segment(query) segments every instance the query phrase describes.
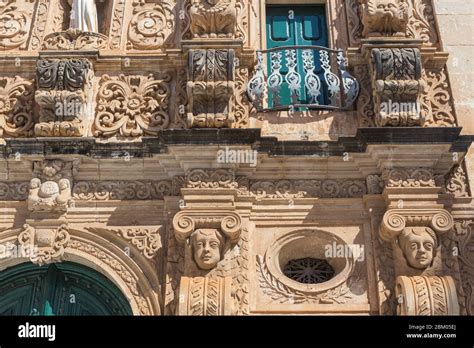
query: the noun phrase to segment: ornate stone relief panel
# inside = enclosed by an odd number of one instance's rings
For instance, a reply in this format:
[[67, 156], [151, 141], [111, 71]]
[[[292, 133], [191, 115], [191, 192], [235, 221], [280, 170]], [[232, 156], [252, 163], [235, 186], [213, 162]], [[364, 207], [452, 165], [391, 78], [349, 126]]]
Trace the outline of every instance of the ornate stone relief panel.
[[18, 76], [13, 77], [8, 77], [0, 78], [0, 136], [9, 137], [16, 137], [29, 136], [33, 135], [34, 120], [34, 81]]
[[127, 39], [127, 49], [132, 50], [155, 50], [167, 45], [171, 45], [169, 41], [172, 37], [175, 21], [173, 10], [174, 1], [164, 0], [157, 3], [149, 2], [142, 0], [134, 0], [132, 4], [133, 8], [133, 16], [128, 26]]
[[144, 135], [156, 135], [159, 131], [167, 128], [170, 123], [170, 99], [171, 93], [170, 84], [172, 76], [167, 73], [144, 76], [137, 75], [127, 76], [122, 74], [118, 76], [103, 75], [99, 82], [99, 89], [97, 95], [97, 107], [94, 125], [94, 135], [104, 137], [118, 136], [123, 137], [136, 137]]
[[26, 49], [26, 45], [29, 37], [34, 10], [35, 0], [5, 0], [0, 3], [0, 52], [5, 50], [22, 49], [22, 50]]
[[[439, 43], [433, 7], [431, 0], [348, 0], [346, 3], [346, 13], [348, 20], [349, 35], [351, 46], [356, 46], [361, 43], [361, 39], [373, 29], [376, 35], [381, 34], [390, 35], [403, 33], [403, 37], [414, 39], [422, 39], [425, 45], [435, 46]], [[389, 18], [388, 25], [384, 24], [382, 8], [378, 9], [378, 5], [391, 8], [385, 9], [390, 13]]]

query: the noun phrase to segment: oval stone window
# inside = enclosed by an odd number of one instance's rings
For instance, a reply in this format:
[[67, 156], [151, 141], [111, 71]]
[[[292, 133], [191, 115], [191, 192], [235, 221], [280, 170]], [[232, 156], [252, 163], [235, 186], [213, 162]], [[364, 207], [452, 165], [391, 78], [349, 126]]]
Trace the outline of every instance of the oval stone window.
[[325, 260], [314, 258], [309, 258], [305, 258], [295, 259], [288, 261], [283, 270], [284, 275], [291, 279], [300, 283], [307, 284], [317, 284], [322, 283], [328, 281], [336, 275], [334, 270], [329, 263]]

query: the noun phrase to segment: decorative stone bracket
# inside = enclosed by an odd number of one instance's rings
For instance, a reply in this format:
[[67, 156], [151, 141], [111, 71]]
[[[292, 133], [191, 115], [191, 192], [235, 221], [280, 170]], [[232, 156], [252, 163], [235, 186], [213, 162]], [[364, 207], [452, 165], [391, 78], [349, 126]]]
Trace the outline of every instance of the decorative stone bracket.
[[42, 59], [37, 62], [37, 79], [38, 89], [36, 92], [35, 99], [40, 108], [39, 113], [39, 123], [35, 125], [35, 135], [41, 137], [51, 137], [58, 136], [73, 137], [85, 135], [85, 130], [87, 126], [86, 121], [92, 100], [92, 80], [94, 76], [91, 62], [86, 59]]
[[233, 101], [235, 93], [234, 89], [235, 67], [234, 59], [235, 55], [233, 49], [198, 49], [189, 51], [189, 61], [187, 90], [189, 105], [187, 120], [188, 127], [211, 128], [231, 128], [235, 121], [235, 117], [232, 111]]
[[422, 62], [419, 48], [375, 48], [371, 50], [372, 66], [372, 84], [374, 96], [376, 116], [377, 114], [376, 122], [378, 126], [423, 126], [425, 121], [422, 115], [421, 108], [421, 98], [426, 89], [427, 85], [422, 78]]
[[194, 38], [209, 38], [213, 39], [220, 38], [234, 38], [237, 24], [237, 11], [236, 0], [193, 0], [189, 12], [191, 20], [190, 30]]

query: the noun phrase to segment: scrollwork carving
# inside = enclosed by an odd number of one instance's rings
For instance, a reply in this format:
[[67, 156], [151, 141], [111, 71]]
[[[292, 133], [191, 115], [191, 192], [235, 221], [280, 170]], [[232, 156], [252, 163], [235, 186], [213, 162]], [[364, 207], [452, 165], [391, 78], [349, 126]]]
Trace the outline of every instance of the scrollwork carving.
[[66, 225], [62, 225], [57, 228], [36, 228], [27, 224], [24, 226], [24, 230], [19, 234], [18, 239], [21, 246], [30, 250], [30, 261], [39, 265], [41, 265], [61, 261], [65, 250], [70, 240], [70, 236]]
[[148, 134], [151, 135], [156, 135], [159, 131], [167, 128], [170, 122], [169, 108], [171, 75], [165, 74], [156, 77], [152, 74], [145, 76], [126, 76], [122, 74], [117, 77], [113, 77], [106, 75], [102, 77], [99, 83], [97, 114], [94, 123], [94, 134], [97, 136], [111, 136], [136, 137]]
[[0, 51], [21, 48], [27, 42], [28, 36], [30, 30], [33, 12], [32, 6], [30, 4], [34, 1], [30, 0], [23, 1], [11, 0], [5, 0], [0, 3]]
[[133, 16], [128, 27], [128, 38], [127, 49], [148, 50], [157, 49], [163, 46], [172, 33], [174, 24], [173, 5], [172, 1], [162, 1], [156, 4], [145, 4], [143, 0], [135, 0], [133, 3]]
[[31, 136], [33, 133], [34, 119], [34, 111], [33, 107], [34, 101], [34, 82], [23, 78], [18, 75], [13, 78], [0, 78], [0, 136], [8, 135], [12, 137]]
[[0, 182], [0, 201], [19, 201], [26, 200], [28, 196], [29, 186], [29, 182], [11, 182], [13, 183], [5, 182]]

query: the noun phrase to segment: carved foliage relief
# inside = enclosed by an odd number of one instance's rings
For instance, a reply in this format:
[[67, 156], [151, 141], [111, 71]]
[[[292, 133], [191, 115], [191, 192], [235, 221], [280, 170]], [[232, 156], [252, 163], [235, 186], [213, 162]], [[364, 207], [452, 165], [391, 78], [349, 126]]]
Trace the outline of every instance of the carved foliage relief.
[[126, 76], [122, 74], [116, 77], [104, 75], [99, 82], [99, 90], [97, 96], [97, 110], [94, 125], [94, 135], [99, 136], [106, 136], [136, 137], [144, 135], [155, 135], [161, 130], [167, 128], [170, 122], [169, 107], [171, 90], [170, 86], [171, 76], [167, 74], [156, 76], [152, 74], [145, 76]]
[[6, 0], [1, 2], [0, 3], [0, 51], [7, 50], [18, 49], [16, 48], [24, 49], [29, 36], [33, 14], [34, 6], [34, 0]]
[[9, 136], [13, 137], [24, 136], [30, 136], [33, 134], [34, 118], [33, 108], [34, 102], [34, 81], [17, 76], [13, 77], [0, 78], [0, 136]]

